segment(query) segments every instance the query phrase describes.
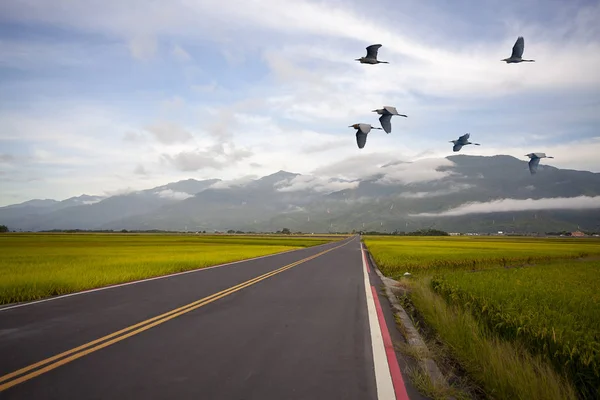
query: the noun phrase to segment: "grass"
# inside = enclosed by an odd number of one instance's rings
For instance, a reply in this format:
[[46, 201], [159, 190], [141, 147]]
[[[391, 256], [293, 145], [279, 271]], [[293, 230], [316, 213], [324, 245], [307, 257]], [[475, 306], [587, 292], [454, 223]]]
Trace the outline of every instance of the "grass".
[[449, 386], [444, 386], [431, 381], [431, 377], [419, 367], [408, 367], [407, 374], [417, 389], [422, 393], [433, 400], [445, 400], [450, 398], [458, 400], [466, 400], [470, 399], [470, 396], [462, 390]]
[[600, 293], [600, 241], [592, 239], [486, 238], [461, 237], [439, 238], [408, 238], [368, 237], [365, 243], [384, 274], [396, 279], [408, 270], [413, 274], [410, 299], [427, 325], [431, 326], [463, 368], [491, 398], [575, 398], [598, 398], [600, 383]]
[[461, 365], [473, 379], [482, 385], [488, 397], [498, 399], [557, 400], [576, 399], [575, 391], [569, 383], [547, 363], [540, 358], [530, 354], [519, 346], [500, 339], [484, 326], [483, 326], [468, 312], [459, 307], [447, 303], [430, 288], [426, 279], [414, 285], [411, 295], [411, 300], [428, 325], [435, 329]]
[[190, 270], [326, 243], [342, 238], [285, 237], [281, 236], [209, 236], [138, 234], [0, 234], [0, 304], [27, 301], [125, 282]]
[[573, 262], [560, 261], [526, 268], [496, 269], [473, 273], [463, 271], [438, 277], [432, 281], [432, 288], [444, 297], [448, 303], [461, 305], [505, 340], [522, 343], [533, 353], [539, 354], [555, 366], [556, 370], [566, 373], [580, 392], [588, 398], [597, 398], [600, 376], [600, 260]]

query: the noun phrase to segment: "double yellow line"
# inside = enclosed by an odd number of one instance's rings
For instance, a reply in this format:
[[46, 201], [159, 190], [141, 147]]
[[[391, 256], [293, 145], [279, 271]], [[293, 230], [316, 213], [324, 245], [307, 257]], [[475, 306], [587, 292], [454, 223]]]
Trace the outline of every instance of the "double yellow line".
[[274, 270], [224, 290], [152, 318], [146, 320], [64, 352], [48, 358], [0, 377], [0, 392], [73, 361], [86, 355], [94, 352], [130, 337], [215, 301], [287, 270], [344, 246], [350, 241]]

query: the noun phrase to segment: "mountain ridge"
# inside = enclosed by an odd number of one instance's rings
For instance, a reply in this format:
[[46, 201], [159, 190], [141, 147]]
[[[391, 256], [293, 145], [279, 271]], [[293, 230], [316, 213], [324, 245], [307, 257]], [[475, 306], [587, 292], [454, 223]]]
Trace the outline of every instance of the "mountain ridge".
[[[63, 200], [37, 199], [0, 208], [0, 224], [6, 225], [12, 230], [93, 229], [132, 230], [215, 230], [274, 231], [284, 228], [306, 231], [346, 231], [377, 228], [388, 231], [426, 228], [432, 225], [452, 231], [477, 230], [488, 231], [514, 229], [544, 230], [550, 228], [558, 230], [582, 226], [588, 229], [600, 229], [600, 206], [590, 208], [579, 198], [600, 196], [600, 174], [541, 165], [537, 174], [530, 175], [525, 161], [506, 155], [486, 156], [452, 155], [436, 163], [391, 161], [378, 168], [369, 170], [359, 179], [348, 179], [341, 174], [329, 177], [299, 174], [282, 170], [256, 179], [233, 183], [219, 179], [198, 180], [191, 178], [143, 190], [112, 196], [83, 195]], [[443, 213], [473, 203], [489, 204], [490, 212], [450, 216], [423, 217], [419, 214]], [[557, 198], [571, 205], [564, 209], [518, 209], [525, 206], [517, 200], [545, 201]], [[492, 201], [499, 199], [509, 199], [511, 210], [494, 213]]]

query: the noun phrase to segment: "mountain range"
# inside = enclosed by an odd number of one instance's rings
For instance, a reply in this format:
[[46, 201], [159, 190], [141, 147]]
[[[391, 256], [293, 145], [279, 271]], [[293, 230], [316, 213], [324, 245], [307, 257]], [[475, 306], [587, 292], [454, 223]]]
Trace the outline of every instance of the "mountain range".
[[540, 232], [574, 230], [600, 231], [600, 173], [561, 169], [542, 164], [536, 175], [529, 174], [526, 161], [503, 155], [492, 157], [457, 155], [422, 163], [392, 162], [377, 168], [364, 168], [367, 172], [358, 179], [344, 179], [300, 174], [282, 171], [257, 179], [237, 182], [217, 179], [202, 180], [188, 179], [149, 189], [113, 196], [82, 195], [61, 201], [36, 199], [0, 208], [0, 223], [12, 230], [34, 231], [60, 229], [123, 230], [226, 231], [230, 229], [259, 232], [271, 232], [285, 228], [305, 232], [349, 232], [353, 230], [408, 231], [432, 227], [453, 232]]

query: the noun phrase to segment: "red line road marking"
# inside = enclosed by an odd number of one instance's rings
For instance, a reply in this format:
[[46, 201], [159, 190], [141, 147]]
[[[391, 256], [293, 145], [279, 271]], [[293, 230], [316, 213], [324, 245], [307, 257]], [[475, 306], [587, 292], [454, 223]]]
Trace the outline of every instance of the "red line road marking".
[[409, 400], [409, 399], [401, 372], [398, 363], [395, 352], [383, 313], [377, 292], [374, 286], [371, 286], [379, 323], [382, 334], [386, 354], [394, 388], [397, 400]]

